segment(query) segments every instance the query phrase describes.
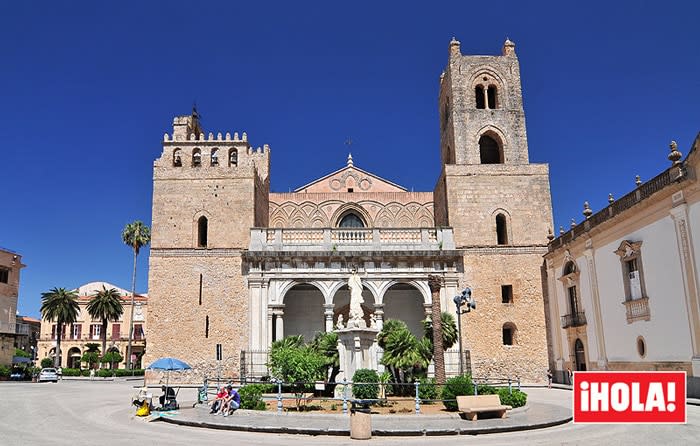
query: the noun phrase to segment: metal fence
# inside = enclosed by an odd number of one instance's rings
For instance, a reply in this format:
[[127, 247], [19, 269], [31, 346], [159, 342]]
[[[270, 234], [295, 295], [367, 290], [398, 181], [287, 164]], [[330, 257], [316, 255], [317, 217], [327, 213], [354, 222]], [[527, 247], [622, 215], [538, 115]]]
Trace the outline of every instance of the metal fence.
[[[258, 381], [268, 378], [270, 375], [268, 368], [269, 358], [269, 350], [244, 350], [240, 352], [240, 378], [243, 382], [250, 381]], [[445, 352], [444, 357], [446, 373], [446, 377], [456, 376], [460, 375], [459, 368], [459, 351], [450, 350]], [[472, 374], [472, 369], [471, 358], [469, 349], [463, 352], [463, 365], [464, 369], [462, 374]], [[377, 354], [376, 363], [380, 364], [378, 373], [385, 371], [384, 366], [380, 363], [384, 352], [380, 349]], [[434, 375], [433, 368], [431, 363], [428, 376], [432, 377]]]

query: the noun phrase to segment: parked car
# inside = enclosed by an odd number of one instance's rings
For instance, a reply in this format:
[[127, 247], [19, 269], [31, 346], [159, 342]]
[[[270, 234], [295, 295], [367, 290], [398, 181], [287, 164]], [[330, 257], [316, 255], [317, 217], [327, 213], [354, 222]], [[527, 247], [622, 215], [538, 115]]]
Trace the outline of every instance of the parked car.
[[23, 380], [25, 379], [25, 375], [23, 372], [19, 371], [15, 371], [10, 374], [10, 379], [13, 380]]
[[47, 381], [51, 381], [55, 383], [58, 381], [58, 377], [57, 372], [55, 368], [46, 368], [42, 369], [39, 375], [38, 381], [41, 382]]

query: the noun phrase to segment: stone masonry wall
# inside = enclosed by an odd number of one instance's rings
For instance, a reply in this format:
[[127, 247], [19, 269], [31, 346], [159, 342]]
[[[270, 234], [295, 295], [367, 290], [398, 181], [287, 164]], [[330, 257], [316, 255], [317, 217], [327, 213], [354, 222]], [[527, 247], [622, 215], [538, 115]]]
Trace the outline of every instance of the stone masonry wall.
[[[228, 377], [238, 376], [240, 368], [239, 353], [248, 347], [248, 295], [247, 284], [241, 273], [241, 256], [199, 256], [195, 253], [180, 257], [173, 257], [153, 251], [150, 258], [149, 291], [150, 295], [148, 345], [145, 362], [149, 363], [159, 357], [173, 356], [188, 362], [194, 369], [190, 376], [201, 378], [205, 376], [213, 377], [217, 375], [216, 344], [221, 342], [223, 352], [222, 375]], [[199, 299], [200, 293], [200, 274], [202, 278], [201, 305]], [[209, 319], [208, 338], [206, 331], [207, 315]]]
[[505, 215], [507, 224], [509, 245], [544, 245], [548, 242], [546, 236], [552, 224], [552, 215], [548, 171], [547, 165], [540, 164], [520, 165], [492, 165], [465, 166], [451, 165], [445, 166], [447, 187], [447, 201], [449, 220], [449, 225], [455, 228], [455, 242], [457, 247], [493, 245], [497, 245], [496, 216], [499, 212]]
[[[540, 271], [542, 256], [546, 248], [534, 249], [517, 253], [514, 249], [502, 248], [489, 248], [480, 251], [472, 250], [464, 254], [464, 283], [472, 288], [477, 304], [477, 309], [462, 316], [463, 347], [470, 350], [473, 374], [478, 377], [520, 377], [523, 382], [544, 382], [548, 366], [546, 333]], [[502, 332], [503, 325], [509, 322], [515, 325], [514, 345], [503, 345]], [[513, 285], [513, 304], [502, 304], [501, 285]]]

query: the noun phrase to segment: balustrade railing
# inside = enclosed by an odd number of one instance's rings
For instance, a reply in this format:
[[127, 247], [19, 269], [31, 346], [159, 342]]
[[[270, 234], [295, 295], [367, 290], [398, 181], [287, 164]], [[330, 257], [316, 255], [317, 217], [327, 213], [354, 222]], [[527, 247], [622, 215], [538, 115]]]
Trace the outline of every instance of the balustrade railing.
[[256, 228], [251, 230], [250, 251], [285, 251], [304, 250], [309, 251], [370, 250], [399, 250], [403, 249], [418, 250], [450, 250], [455, 248], [452, 228], [446, 228], [289, 228]]
[[643, 298], [627, 300], [623, 302], [626, 308], [626, 314], [627, 322], [631, 323], [638, 320], [650, 320], [650, 310], [648, 302], [649, 301], [648, 297], [643, 297]]
[[561, 320], [562, 328], [575, 327], [582, 326], [587, 324], [586, 318], [584, 312], [578, 312], [574, 313], [561, 316]]

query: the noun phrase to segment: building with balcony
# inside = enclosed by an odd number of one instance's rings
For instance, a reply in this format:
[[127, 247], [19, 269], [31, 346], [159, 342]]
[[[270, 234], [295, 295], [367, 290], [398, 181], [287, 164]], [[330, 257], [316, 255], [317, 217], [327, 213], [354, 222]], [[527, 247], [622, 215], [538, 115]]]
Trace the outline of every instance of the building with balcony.
[[16, 318], [16, 328], [15, 347], [33, 355], [32, 358], [35, 358], [37, 354], [38, 341], [40, 337], [41, 327], [41, 320], [27, 316], [22, 316], [18, 315]]
[[[107, 351], [114, 349], [120, 353], [124, 360], [120, 367], [125, 369], [127, 361], [127, 349], [131, 314], [133, 310], [134, 326], [132, 341], [132, 358], [135, 368], [139, 368], [143, 365], [141, 361], [146, 348], [147, 316], [148, 296], [144, 294], [135, 294], [133, 309], [131, 303], [131, 292], [106, 282], [91, 282], [81, 286], [76, 289], [80, 311], [76, 322], [67, 326], [62, 330], [60, 363], [63, 367], [80, 368], [82, 356], [88, 348], [86, 344], [99, 344], [98, 350], [101, 350], [102, 340], [101, 332], [102, 328], [102, 320], [92, 319], [87, 310], [87, 306], [91, 298], [104, 287], [108, 289], [115, 288], [121, 296], [124, 312], [118, 321], [109, 321], [107, 327]], [[40, 336], [38, 343], [38, 360], [48, 357], [54, 358], [56, 354], [56, 322], [42, 320]]]
[[21, 255], [8, 249], [0, 248], [0, 365], [11, 365], [13, 360], [15, 345], [15, 340], [18, 328], [16, 317], [20, 282], [20, 270], [25, 267], [21, 260]]
[[558, 237], [550, 242], [546, 256], [546, 294], [550, 365], [561, 381], [565, 370], [682, 370], [688, 373], [689, 395], [700, 395], [700, 294], [696, 252], [700, 240], [700, 187], [697, 176], [700, 159], [700, 134], [684, 161], [674, 142], [668, 156], [672, 166], [645, 183], [637, 177], [637, 187], [626, 195], [616, 200], [609, 196], [608, 206], [594, 213], [586, 202], [584, 206], [584, 220], [566, 231], [562, 228]]
[[[434, 173], [436, 187], [431, 191], [414, 192], [390, 180], [391, 168], [381, 175], [361, 169], [361, 160], [339, 160], [339, 168], [287, 193], [270, 192], [271, 149], [266, 145], [254, 149], [245, 133], [206, 133], [196, 109], [191, 115], [174, 117], [172, 133], [165, 133], [160, 154], [154, 163], [152, 239], [149, 262], [149, 345], [146, 362], [165, 356], [179, 357], [193, 366], [195, 374], [211, 376], [217, 372], [216, 345], [223, 345], [222, 371], [227, 377], [246, 373], [242, 352], [265, 352], [273, 341], [295, 334], [310, 340], [318, 332], [335, 330], [349, 319], [350, 301], [349, 277], [355, 269], [361, 277], [364, 323], [379, 330], [386, 319], [403, 319], [414, 334], [422, 336], [422, 322], [431, 312], [430, 274], [443, 279], [439, 295], [442, 310], [454, 312], [453, 297], [469, 285], [479, 303], [478, 311], [464, 317], [461, 336], [476, 376], [517, 376], [532, 382], [546, 378], [547, 358], [541, 267], [552, 222], [548, 166], [529, 162], [519, 67], [514, 44], [506, 40], [500, 55], [480, 56], [462, 55], [459, 41], [452, 40], [437, 94], [439, 141], [434, 152], [408, 147], [411, 158], [441, 157], [441, 169]], [[362, 354], [379, 355], [376, 346], [361, 345]], [[456, 373], [458, 360], [447, 365], [448, 373]], [[378, 356], [368, 362], [380, 364]]]

